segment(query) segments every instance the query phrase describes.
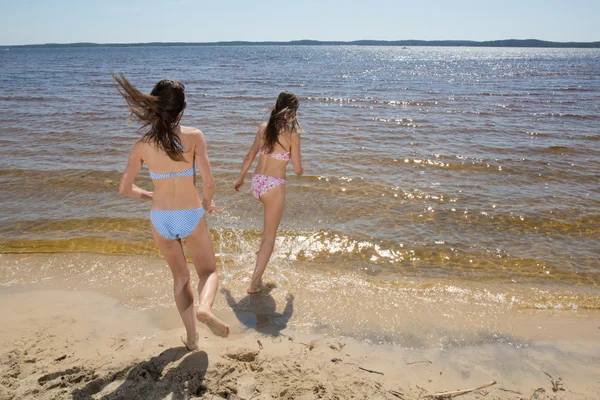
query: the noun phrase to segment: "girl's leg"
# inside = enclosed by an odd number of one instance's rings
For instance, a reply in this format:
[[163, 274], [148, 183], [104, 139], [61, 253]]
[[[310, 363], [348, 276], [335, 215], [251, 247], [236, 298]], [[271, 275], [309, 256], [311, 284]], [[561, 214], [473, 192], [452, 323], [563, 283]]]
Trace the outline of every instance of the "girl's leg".
[[212, 240], [208, 226], [204, 216], [190, 235], [186, 237], [186, 246], [195, 266], [199, 279], [198, 289], [199, 297], [199, 306], [196, 316], [199, 321], [206, 324], [215, 335], [226, 337], [229, 335], [229, 326], [213, 315], [211, 311], [219, 284], [219, 280], [216, 268], [216, 260]]
[[284, 207], [286, 190], [285, 184], [274, 187], [262, 196], [261, 200], [264, 206], [264, 225], [262, 239], [259, 251], [258, 250], [256, 264], [251, 281], [250, 286], [247, 290], [248, 294], [258, 293], [261, 289], [261, 280], [272, 253], [274, 246], [278, 227], [282, 217]]
[[187, 332], [187, 340], [183, 342], [189, 350], [194, 350], [198, 348], [198, 339], [194, 314], [194, 304], [193, 291], [191, 287], [190, 274], [181, 241], [177, 240], [170, 240], [163, 237], [152, 227], [154, 239], [171, 270], [173, 277], [175, 302]]

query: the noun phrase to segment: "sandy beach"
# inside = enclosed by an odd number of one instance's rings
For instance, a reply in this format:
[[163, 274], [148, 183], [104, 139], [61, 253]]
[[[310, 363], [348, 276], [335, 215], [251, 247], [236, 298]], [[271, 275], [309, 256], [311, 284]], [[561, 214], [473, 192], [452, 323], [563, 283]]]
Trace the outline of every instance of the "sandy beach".
[[[201, 347], [195, 352], [188, 352], [179, 341], [184, 329], [176, 327], [177, 315], [174, 308], [161, 314], [125, 308], [119, 300], [93, 291], [61, 290], [34, 285], [1, 289], [0, 294], [0, 399], [218, 399], [404, 399], [433, 398], [440, 393], [471, 389], [496, 382], [490, 386], [464, 394], [460, 398], [483, 399], [595, 399], [600, 398], [600, 319], [598, 313], [574, 317], [569, 314], [539, 314], [524, 319], [551, 329], [557, 339], [529, 340], [525, 346], [505, 342], [441, 349], [437, 348], [413, 349], [400, 346], [366, 344], [345, 338], [300, 333], [285, 329], [272, 334], [251, 329], [238, 321], [233, 313], [218, 313], [232, 326], [232, 334], [228, 339], [217, 338], [205, 327], [200, 327]], [[568, 339], [561, 333], [575, 326], [579, 334]]]

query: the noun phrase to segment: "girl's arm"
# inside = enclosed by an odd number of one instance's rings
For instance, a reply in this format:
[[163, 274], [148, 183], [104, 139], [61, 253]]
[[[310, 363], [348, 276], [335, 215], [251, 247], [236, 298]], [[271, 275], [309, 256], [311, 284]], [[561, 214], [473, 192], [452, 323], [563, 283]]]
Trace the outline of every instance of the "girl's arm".
[[260, 148], [260, 138], [263, 132], [266, 127], [266, 124], [262, 124], [259, 128], [256, 134], [254, 142], [251, 148], [245, 157], [241, 169], [240, 176], [234, 184], [234, 190], [238, 191], [244, 181], [245, 175], [251, 166]]
[[119, 186], [119, 192], [121, 195], [135, 199], [148, 200], [152, 200], [153, 193], [140, 188], [133, 183], [143, 164], [143, 161], [140, 150], [141, 144], [140, 142], [136, 142], [131, 151], [126, 168], [121, 178]]
[[295, 173], [299, 176], [303, 174], [304, 170], [302, 166], [301, 155], [301, 150], [300, 143], [301, 141], [299, 132], [293, 132], [291, 138], [291, 159], [294, 169]]
[[202, 188], [202, 195], [203, 197], [202, 204], [206, 212], [210, 213], [216, 210], [213, 200], [213, 198], [215, 191], [215, 183], [207, 153], [207, 148], [203, 133], [199, 130], [196, 130], [195, 141], [195, 150], [194, 148], [196, 164], [200, 172], [203, 181]]

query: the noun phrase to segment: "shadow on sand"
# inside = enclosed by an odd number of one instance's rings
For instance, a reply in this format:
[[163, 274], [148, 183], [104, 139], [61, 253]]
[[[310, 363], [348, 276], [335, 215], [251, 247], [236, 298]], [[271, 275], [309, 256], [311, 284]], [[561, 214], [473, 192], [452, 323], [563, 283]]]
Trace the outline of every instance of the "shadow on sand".
[[[103, 400], [140, 399], [163, 399], [170, 395], [171, 400], [181, 400], [203, 395], [207, 390], [203, 382], [208, 366], [208, 356], [203, 350], [191, 353], [184, 347], [166, 349], [160, 355], [153, 357], [149, 360], [131, 365], [107, 376], [90, 381], [84, 387], [73, 392], [73, 399], [77, 400], [92, 399], [92, 395], [100, 395]], [[180, 358], [184, 358], [176, 367], [168, 368], [169, 364], [177, 362]], [[167, 372], [163, 374], [166, 368]]]
[[227, 303], [232, 309], [239, 321], [245, 326], [263, 334], [275, 337], [281, 335], [281, 331], [287, 327], [287, 324], [293, 313], [293, 306], [294, 296], [290, 294], [286, 297], [287, 302], [284, 310], [281, 314], [276, 312], [276, 304], [274, 299], [270, 294], [270, 290], [268, 288], [257, 294], [247, 295], [237, 302], [228, 289], [222, 289], [221, 291], [226, 297]]

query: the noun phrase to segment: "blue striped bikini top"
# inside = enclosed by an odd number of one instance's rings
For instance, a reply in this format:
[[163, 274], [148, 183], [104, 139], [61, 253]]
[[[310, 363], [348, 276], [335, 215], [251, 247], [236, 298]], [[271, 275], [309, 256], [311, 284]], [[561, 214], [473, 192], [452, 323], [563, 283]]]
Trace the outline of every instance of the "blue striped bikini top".
[[[181, 172], [163, 173], [155, 173], [149, 170], [150, 176], [153, 179], [163, 179], [167, 178], [186, 177], [195, 175], [195, 171], [196, 165], [194, 160], [193, 166], [186, 170]], [[174, 142], [183, 153], [184, 149], [178, 142]], [[167, 135], [168, 137], [168, 132]]]
[[170, 178], [181, 177], [194, 176], [195, 172], [195, 164], [187, 170], [181, 172], [167, 173], [155, 173], [149, 170], [150, 176], [153, 179], [161, 179]]

